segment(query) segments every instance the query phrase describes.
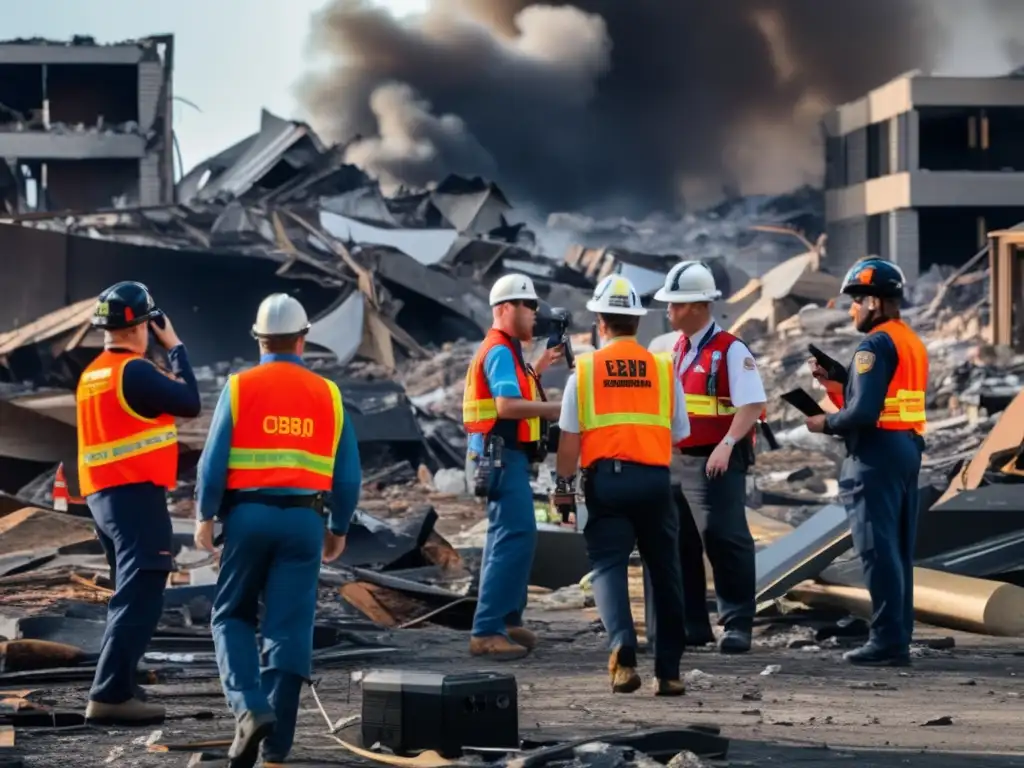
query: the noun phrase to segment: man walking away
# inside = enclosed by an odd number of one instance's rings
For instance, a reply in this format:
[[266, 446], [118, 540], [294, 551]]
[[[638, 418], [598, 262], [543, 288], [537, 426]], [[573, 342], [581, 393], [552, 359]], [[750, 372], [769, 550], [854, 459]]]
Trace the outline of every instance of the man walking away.
[[662, 627], [655, 654], [655, 694], [677, 696], [686, 692], [679, 673], [684, 644], [683, 597], [677, 547], [678, 521], [671, 497], [669, 466], [673, 443], [685, 438], [689, 430], [680, 385], [673, 377], [670, 357], [653, 355], [635, 341], [640, 317], [646, 313], [630, 280], [613, 274], [601, 281], [586, 309], [597, 313], [601, 349], [578, 358], [576, 372], [567, 380], [560, 425], [555, 503], [566, 518], [575, 514], [575, 476], [578, 463], [583, 468], [587, 518], [584, 535], [593, 570], [592, 584], [598, 610], [610, 640], [609, 674], [613, 693], [631, 693], [642, 685], [637, 669], [637, 640], [629, 599], [627, 569], [633, 546], [637, 546], [654, 583], [653, 597]]
[[[310, 678], [320, 561], [331, 562], [343, 554], [348, 527], [360, 495], [361, 473], [355, 432], [345, 413], [338, 385], [306, 369], [301, 357], [309, 324], [303, 305], [287, 294], [272, 294], [261, 303], [252, 332], [259, 342], [260, 365], [230, 377], [218, 403], [198, 471], [196, 544], [212, 552], [214, 517], [223, 521], [224, 542], [211, 623], [223, 688], [237, 720], [235, 739], [229, 751], [229, 768], [252, 768], [261, 746], [264, 764], [284, 762], [292, 748], [302, 684]], [[265, 608], [260, 627], [262, 658], [256, 637], [260, 601]], [[325, 535], [325, 504], [330, 510]]]

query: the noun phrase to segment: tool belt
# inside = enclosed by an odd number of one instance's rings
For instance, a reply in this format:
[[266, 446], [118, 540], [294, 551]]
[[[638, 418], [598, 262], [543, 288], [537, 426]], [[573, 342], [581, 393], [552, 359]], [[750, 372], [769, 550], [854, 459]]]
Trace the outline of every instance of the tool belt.
[[242, 504], [259, 504], [283, 509], [307, 508], [312, 509], [322, 516], [326, 516], [326, 506], [325, 493], [307, 494], [272, 494], [259, 491], [229, 491], [225, 497], [224, 507], [225, 511]]

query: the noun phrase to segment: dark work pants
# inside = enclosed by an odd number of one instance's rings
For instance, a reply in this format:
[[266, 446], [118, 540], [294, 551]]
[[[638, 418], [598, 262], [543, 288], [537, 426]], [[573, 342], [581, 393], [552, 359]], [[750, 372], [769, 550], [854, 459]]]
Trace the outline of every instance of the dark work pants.
[[918, 512], [918, 487], [921, 458], [920, 441], [909, 432], [873, 430], [861, 438], [856, 452], [844, 461], [839, 479], [839, 495], [847, 510], [855, 549], [862, 560], [865, 582], [872, 601], [871, 644], [883, 650], [901, 654], [908, 653], [914, 625], [913, 584], [913, 556], [916, 540]]
[[587, 519], [584, 535], [593, 570], [592, 583], [596, 605], [608, 635], [610, 648], [638, 647], [628, 592], [628, 562], [634, 546], [638, 547], [646, 568], [651, 573], [654, 586], [653, 599], [661, 622], [662, 636], [655, 653], [655, 674], [659, 679], [678, 680], [684, 644], [683, 597], [677, 545], [679, 519], [672, 505], [669, 469], [622, 463], [620, 473], [613, 472], [615, 462], [599, 462], [585, 474], [584, 489], [587, 506]]
[[[727, 629], [751, 633], [755, 608], [756, 573], [755, 558], [755, 544], [746, 519], [746, 475], [748, 466], [738, 448], [732, 454], [729, 467], [724, 474], [709, 479], [706, 474], [706, 457], [684, 455], [676, 457], [673, 467], [674, 479], [678, 480], [681, 493], [676, 499], [681, 505], [679, 512], [682, 521], [688, 516], [693, 525], [692, 531], [704, 522], [703, 548], [700, 535], [680, 536], [680, 555], [686, 600], [687, 628], [695, 635], [710, 625], [706, 604], [706, 580], [703, 564], [704, 547], [712, 568], [720, 624]], [[648, 627], [649, 643], [654, 639], [656, 626], [653, 621]], [[681, 524], [684, 530], [690, 526]]]
[[167, 511], [165, 489], [148, 483], [116, 487], [90, 495], [87, 502], [105, 549], [110, 545], [114, 553], [116, 577], [114, 594], [109, 601], [107, 623], [90, 697], [94, 701], [112, 704], [122, 703], [134, 697], [137, 669], [163, 613], [163, 596], [168, 573], [173, 569], [171, 521]]
[[[672, 484], [672, 495], [674, 506], [679, 518], [679, 532], [678, 543], [684, 599], [686, 636], [688, 640], [702, 637], [713, 638], [707, 606], [707, 582], [704, 564], [704, 550], [698, 526], [678, 484]], [[644, 567], [645, 620], [648, 645], [654, 648], [657, 622], [652, 599], [653, 591], [649, 570]]]
[[[282, 761], [292, 748], [303, 682], [310, 678], [318, 582], [324, 537], [324, 521], [316, 511], [306, 508], [285, 509], [259, 504], [243, 504], [233, 508], [224, 520], [224, 543], [211, 622], [219, 671], [228, 703], [237, 717], [248, 711], [260, 714], [273, 711], [277, 719], [273, 734], [262, 743], [264, 757]], [[259, 606], [262, 597], [265, 610], [259, 626], [262, 643], [262, 660], [257, 637]]]

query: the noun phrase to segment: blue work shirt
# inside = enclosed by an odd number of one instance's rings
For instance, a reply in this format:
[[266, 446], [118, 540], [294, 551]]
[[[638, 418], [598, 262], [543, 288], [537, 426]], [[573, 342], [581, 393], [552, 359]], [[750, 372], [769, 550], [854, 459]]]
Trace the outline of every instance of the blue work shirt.
[[[225, 385], [215, 410], [206, 444], [199, 462], [196, 492], [196, 512], [198, 520], [209, 521], [219, 514], [226, 489], [226, 481], [233, 426], [230, 401], [230, 387]], [[362, 478], [356, 433], [350, 419], [345, 418], [336, 451], [331, 493], [328, 503], [330, 511], [328, 526], [333, 534], [346, 535], [359, 499]], [[262, 354], [260, 364], [272, 362], [289, 362], [304, 366], [301, 358], [294, 354]], [[267, 488], [263, 489], [248, 489], [270, 494], [293, 495], [318, 493], [313, 489], [291, 488]]]
[[[518, 380], [515, 362], [513, 354], [505, 345], [499, 345], [489, 350], [484, 359], [484, 373], [493, 397], [512, 398], [521, 398], [522, 394]], [[481, 433], [474, 433], [469, 435], [467, 443], [467, 453], [470, 461], [475, 457], [483, 454], [485, 434]], [[512, 343], [521, 349], [521, 343], [513, 338]]]
[[[167, 356], [173, 374], [181, 380], [167, 376], [148, 360], [142, 359], [130, 360], [123, 369], [122, 388], [127, 404], [138, 414], [146, 418], [155, 418], [164, 414], [182, 418], [196, 418], [201, 410], [201, 401], [195, 376], [189, 362], [186, 350], [182, 343], [168, 350]], [[118, 347], [109, 351], [124, 351]]]

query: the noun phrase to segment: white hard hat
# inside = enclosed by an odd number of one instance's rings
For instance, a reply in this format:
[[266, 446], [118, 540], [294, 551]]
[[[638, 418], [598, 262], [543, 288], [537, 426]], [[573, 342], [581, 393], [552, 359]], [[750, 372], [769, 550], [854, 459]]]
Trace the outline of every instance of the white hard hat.
[[252, 334], [257, 337], [278, 336], [287, 336], [303, 334], [309, 330], [310, 326], [306, 312], [301, 303], [293, 297], [284, 293], [276, 293], [270, 295], [261, 302], [257, 314], [256, 321], [252, 328]]
[[586, 305], [586, 310], [600, 314], [611, 314], [635, 316], [644, 316], [647, 311], [642, 305], [637, 291], [630, 280], [619, 275], [609, 275], [598, 284], [592, 298]]
[[520, 300], [527, 300], [540, 301], [536, 293], [532, 279], [525, 275], [513, 273], [502, 276], [494, 283], [490, 291], [489, 302], [492, 307], [505, 302]]
[[655, 293], [655, 300], [668, 303], [696, 303], [713, 301], [721, 297], [721, 292], [717, 289], [712, 271], [701, 261], [684, 261], [674, 266], [667, 275], [663, 287]]

